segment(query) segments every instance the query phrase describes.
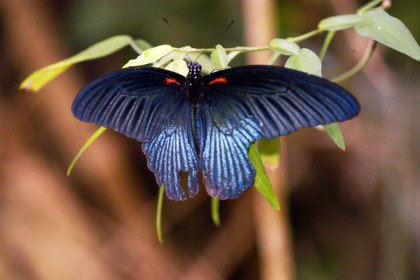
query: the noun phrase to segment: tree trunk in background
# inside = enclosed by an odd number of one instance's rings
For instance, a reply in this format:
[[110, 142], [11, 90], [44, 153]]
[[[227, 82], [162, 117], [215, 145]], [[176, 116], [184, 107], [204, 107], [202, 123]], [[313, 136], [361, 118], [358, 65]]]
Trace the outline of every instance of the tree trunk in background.
[[[294, 272], [291, 241], [287, 207], [284, 174], [281, 170], [285, 170], [283, 163], [281, 167], [267, 168], [267, 173], [272, 183], [280, 204], [281, 210], [277, 211], [257, 192], [255, 192], [254, 203], [256, 236], [258, 249], [260, 260], [260, 278], [265, 280], [278, 279], [284, 280], [293, 279]], [[243, 0], [243, 11], [246, 45], [252, 46], [263, 45], [267, 45], [276, 36], [275, 25], [275, 13], [274, 1], [270, 0]], [[270, 52], [257, 52], [248, 54], [248, 63], [253, 64], [265, 64], [269, 60]]]

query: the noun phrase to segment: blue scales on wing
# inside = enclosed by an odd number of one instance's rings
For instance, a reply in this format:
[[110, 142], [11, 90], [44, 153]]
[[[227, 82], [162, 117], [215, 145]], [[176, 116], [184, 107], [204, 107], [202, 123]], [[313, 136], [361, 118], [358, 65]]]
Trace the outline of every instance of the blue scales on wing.
[[189, 172], [189, 194], [193, 197], [198, 191], [198, 181], [197, 177], [198, 165], [198, 159], [192, 136], [191, 121], [191, 110], [190, 105], [185, 97], [187, 91], [180, 89], [185, 77], [172, 72], [161, 69], [149, 67], [131, 67], [112, 72], [96, 80], [80, 91], [73, 102], [72, 109], [74, 115], [82, 121], [91, 122], [112, 129], [130, 137], [134, 138], [143, 143], [142, 147], [148, 159], [148, 166], [155, 174], [159, 186], [165, 183], [167, 196], [174, 200], [182, 200], [186, 198], [186, 194], [181, 187], [178, 172]]
[[188, 179], [188, 190], [190, 198], [194, 196], [199, 192], [199, 184], [197, 175], [198, 169], [198, 161], [196, 152], [194, 146], [194, 142], [191, 125], [191, 110], [189, 102], [180, 102], [171, 114], [161, 133], [156, 136], [152, 141], [142, 143], [142, 148], [148, 159], [148, 165], [149, 169], [155, 172], [157, 183], [161, 186], [164, 182], [166, 189], [166, 193], [169, 198], [173, 200], [186, 200], [186, 195], [181, 186], [179, 176], [179, 172], [189, 172]]
[[197, 126], [200, 143], [200, 166], [205, 176], [205, 184], [209, 194], [223, 199], [239, 197], [242, 192], [253, 184], [255, 179], [255, 171], [248, 157], [248, 150], [251, 143], [261, 138], [269, 139], [289, 134], [303, 127], [309, 127], [347, 120], [357, 115], [361, 111], [355, 98], [343, 88], [325, 79], [315, 76], [284, 68], [272, 66], [245, 66], [219, 71], [204, 77], [204, 107], [201, 113], [203, 123]]
[[231, 199], [239, 197], [246, 188], [252, 186], [255, 180], [255, 170], [250, 161], [248, 155], [249, 144], [260, 138], [258, 122], [251, 118], [240, 118], [229, 114], [229, 111], [225, 111], [225, 106], [228, 102], [204, 103], [203, 110], [202, 140], [200, 146], [200, 167], [203, 171], [205, 187], [209, 195], [221, 199]]

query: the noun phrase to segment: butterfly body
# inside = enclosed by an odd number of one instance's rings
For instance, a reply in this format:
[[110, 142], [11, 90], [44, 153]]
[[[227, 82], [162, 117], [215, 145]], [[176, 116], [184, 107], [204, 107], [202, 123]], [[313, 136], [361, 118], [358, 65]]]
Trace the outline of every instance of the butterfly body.
[[200, 106], [203, 101], [203, 97], [204, 99], [202, 88], [203, 88], [201, 72], [201, 67], [202, 66], [197, 63], [190, 63], [188, 66], [189, 69], [183, 88], [188, 91], [188, 99], [192, 106], [195, 107]]
[[248, 157], [248, 150], [251, 143], [262, 138], [270, 139], [291, 133], [302, 127], [309, 127], [347, 120], [357, 115], [360, 109], [356, 100], [343, 88], [325, 79], [297, 71], [280, 67], [259, 65], [235, 67], [202, 76], [199, 63], [189, 63], [189, 72], [186, 77], [167, 70], [149, 67], [131, 67], [115, 71], [96, 80], [80, 91], [73, 104], [72, 110], [76, 118], [110, 128], [142, 142], [142, 150], [147, 155], [149, 169], [155, 173], [158, 186], [165, 184], [167, 196], [175, 200], [183, 200], [187, 197], [180, 184], [179, 172], [188, 172], [188, 191], [190, 198], [198, 193], [199, 185], [198, 172], [202, 171], [206, 189], [209, 194], [221, 199], [238, 198], [244, 190], [253, 185], [255, 178], [255, 170]]

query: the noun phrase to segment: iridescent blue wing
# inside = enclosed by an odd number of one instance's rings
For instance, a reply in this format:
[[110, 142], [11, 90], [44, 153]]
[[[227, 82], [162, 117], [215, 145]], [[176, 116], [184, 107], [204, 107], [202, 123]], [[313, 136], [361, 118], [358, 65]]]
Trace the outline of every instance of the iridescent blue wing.
[[200, 144], [200, 164], [204, 174], [207, 191], [212, 195], [222, 199], [238, 197], [243, 191], [254, 183], [255, 177], [255, 171], [248, 157], [248, 148], [252, 142], [261, 138], [273, 138], [289, 134], [303, 127], [309, 127], [347, 120], [357, 115], [360, 110], [358, 103], [352, 95], [341, 87], [325, 79], [294, 70], [273, 66], [243, 66], [217, 72], [204, 77], [203, 81], [204, 85], [205, 104], [201, 114], [202, 122], [195, 126]]
[[119, 132], [125, 135], [136, 139], [141, 142], [149, 141], [162, 131], [163, 127], [169, 118], [169, 113], [174, 111], [174, 106], [182, 101], [181, 96], [186, 93], [180, 90], [180, 86], [186, 78], [173, 72], [167, 71], [163, 69], [148, 67], [130, 67], [115, 71], [105, 75], [94, 81], [80, 91], [73, 102], [72, 109], [73, 114], [80, 120], [88, 122], [92, 122]]
[[148, 159], [148, 165], [149, 169], [155, 172], [156, 179], [159, 186], [165, 183], [166, 193], [169, 199], [176, 200], [186, 200], [186, 195], [181, 186], [179, 176], [179, 172], [188, 172], [188, 190], [190, 198], [194, 196], [199, 192], [199, 184], [197, 175], [198, 169], [198, 160], [194, 145], [194, 141], [192, 133], [191, 122], [191, 110], [189, 102], [179, 102], [178, 105], [173, 104], [172, 112], [166, 112], [169, 116], [160, 133], [152, 141], [142, 143], [142, 148]]
[[181, 87], [186, 78], [173, 72], [162, 69], [149, 67], [129, 67], [108, 74], [96, 80], [80, 91], [73, 102], [72, 109], [74, 115], [82, 121], [91, 122], [114, 130], [143, 142], [142, 148], [148, 159], [148, 166], [155, 174], [159, 187], [165, 182], [167, 197], [176, 200], [181, 200], [187, 198], [181, 187], [178, 176], [178, 172], [189, 172], [189, 190], [191, 197], [198, 192], [198, 182], [197, 178], [198, 162], [193, 140], [191, 124], [191, 109], [186, 97], [187, 92]]
[[230, 199], [239, 197], [245, 189], [253, 185], [255, 178], [255, 170], [250, 161], [248, 155], [249, 144], [260, 138], [260, 128], [255, 120], [249, 117], [241, 118], [230, 114], [230, 111], [225, 111], [226, 107], [215, 100], [210, 103], [205, 102], [199, 113], [201, 119], [196, 121], [196, 132], [199, 136], [200, 150], [200, 168], [203, 173], [205, 187], [209, 195], [221, 199]]

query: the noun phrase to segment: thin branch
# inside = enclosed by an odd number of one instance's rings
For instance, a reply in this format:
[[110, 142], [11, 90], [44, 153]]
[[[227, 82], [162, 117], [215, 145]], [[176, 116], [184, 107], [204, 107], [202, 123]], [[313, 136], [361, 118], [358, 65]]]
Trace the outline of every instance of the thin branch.
[[352, 68], [346, 72], [330, 80], [336, 83], [339, 83], [355, 75], [364, 68], [364, 67], [368, 62], [372, 55], [377, 44], [376, 41], [370, 40], [369, 39], [368, 45], [364, 53], [364, 54], [358, 63]]

